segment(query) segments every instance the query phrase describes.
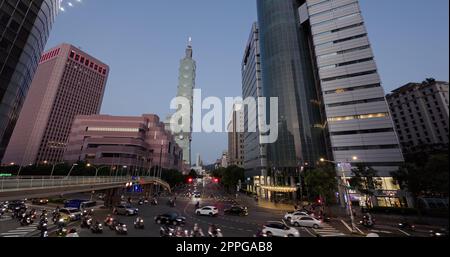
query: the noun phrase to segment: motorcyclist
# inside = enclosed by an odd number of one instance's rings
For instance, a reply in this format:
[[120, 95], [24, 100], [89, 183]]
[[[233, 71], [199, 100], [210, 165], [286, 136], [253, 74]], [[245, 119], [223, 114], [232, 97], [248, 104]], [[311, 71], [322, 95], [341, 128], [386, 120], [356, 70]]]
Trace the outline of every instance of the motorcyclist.
[[66, 237], [79, 237], [79, 236], [76, 229], [74, 228], [72, 228], [69, 232]]
[[219, 228], [214, 224], [210, 225], [210, 226], [208, 230], [208, 234], [212, 237], [222, 237], [222, 235]]
[[197, 202], [195, 206], [196, 209], [199, 209], [200, 207], [200, 202]]
[[204, 234], [202, 230], [198, 225], [197, 223], [193, 225], [195, 226], [194, 227], [192, 231], [191, 232], [191, 237], [204, 237]]
[[134, 223], [135, 227], [138, 228], [142, 228], [144, 226], [143, 221], [144, 220], [140, 217], [137, 217]]

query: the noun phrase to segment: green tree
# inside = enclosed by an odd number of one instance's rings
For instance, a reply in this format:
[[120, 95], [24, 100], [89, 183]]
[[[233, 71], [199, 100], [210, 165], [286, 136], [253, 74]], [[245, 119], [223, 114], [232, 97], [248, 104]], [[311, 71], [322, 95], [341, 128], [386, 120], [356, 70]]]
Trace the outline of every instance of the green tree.
[[317, 169], [309, 170], [305, 173], [305, 184], [308, 185], [308, 191], [315, 197], [319, 197], [323, 200], [325, 205], [331, 202], [334, 198], [334, 193], [336, 192], [337, 188], [336, 171], [334, 165], [328, 164], [322, 164], [316, 168]]
[[398, 171], [391, 173], [397, 184], [403, 189], [411, 193], [416, 203], [419, 197], [426, 196], [448, 197], [449, 191], [449, 163], [448, 154], [438, 154], [430, 156], [426, 162], [422, 165], [409, 163], [403, 165]]
[[381, 183], [376, 179], [378, 176], [378, 172], [374, 169], [363, 164], [358, 164], [356, 169], [352, 169], [353, 176], [350, 180], [350, 184], [352, 188], [353, 188], [362, 194], [366, 196], [366, 206], [370, 208], [373, 207], [372, 198], [375, 194], [376, 190], [381, 187]]
[[245, 171], [244, 169], [237, 166], [230, 166], [224, 170], [222, 170], [222, 177], [221, 182], [224, 186], [229, 192], [234, 190], [240, 181], [244, 181], [245, 179]]
[[183, 174], [177, 170], [170, 169], [172, 170], [165, 170], [162, 172], [161, 179], [168, 183], [171, 187], [175, 187], [175, 186], [184, 182], [185, 180], [185, 176], [183, 176]]

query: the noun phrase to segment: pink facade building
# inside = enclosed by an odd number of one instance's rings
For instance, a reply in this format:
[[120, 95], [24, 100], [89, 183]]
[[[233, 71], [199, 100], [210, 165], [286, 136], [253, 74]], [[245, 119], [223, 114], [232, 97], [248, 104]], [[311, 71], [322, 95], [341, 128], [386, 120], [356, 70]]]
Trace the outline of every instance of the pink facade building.
[[69, 44], [62, 44], [42, 54], [39, 65], [4, 157], [3, 162], [7, 164], [13, 163], [22, 166], [43, 163], [55, 164], [63, 161], [63, 155], [67, 144], [73, 121], [77, 115], [99, 114], [109, 71], [108, 65]]
[[156, 167], [161, 167], [165, 169], [173, 169], [181, 171], [185, 169], [183, 161], [183, 151], [176, 143], [172, 134], [165, 130], [165, 126], [157, 115], [144, 115], [140, 117], [127, 117], [103, 115], [92, 115], [90, 116], [77, 116], [72, 128], [67, 149], [64, 155], [64, 160], [70, 163], [81, 161], [87, 162], [97, 167], [106, 166], [114, 170], [126, 168], [129, 171], [148, 171], [155, 170]]

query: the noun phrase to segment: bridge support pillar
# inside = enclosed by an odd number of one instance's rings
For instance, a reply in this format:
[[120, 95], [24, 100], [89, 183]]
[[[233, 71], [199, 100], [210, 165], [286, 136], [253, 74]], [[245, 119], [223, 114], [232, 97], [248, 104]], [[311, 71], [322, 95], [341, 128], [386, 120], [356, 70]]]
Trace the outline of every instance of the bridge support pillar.
[[104, 203], [105, 207], [109, 207], [107, 208], [113, 207], [116, 205], [120, 204], [121, 200], [121, 189], [117, 188], [113, 188], [115, 189], [110, 189], [106, 191], [106, 194]]

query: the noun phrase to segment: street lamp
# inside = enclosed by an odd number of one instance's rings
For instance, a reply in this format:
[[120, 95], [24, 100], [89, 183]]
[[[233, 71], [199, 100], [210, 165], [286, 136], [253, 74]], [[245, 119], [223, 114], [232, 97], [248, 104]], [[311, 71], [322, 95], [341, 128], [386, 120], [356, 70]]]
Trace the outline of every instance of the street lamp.
[[[355, 218], [353, 212], [352, 206], [349, 193], [348, 191], [347, 180], [344, 167], [342, 167], [342, 180], [344, 181], [341, 181], [340, 186], [344, 188], [344, 190], [347, 202], [347, 207], [350, 215], [352, 227], [352, 232], [353, 234], [356, 230]], [[336, 165], [340, 164], [339, 163], [334, 161], [327, 160], [324, 158], [320, 158], [320, 162], [327, 162], [332, 163]], [[358, 160], [358, 157], [357, 156], [353, 156], [352, 158], [354, 161]]]
[[52, 168], [50, 177], [52, 178], [54, 173], [55, 167], [61, 164], [66, 164], [63, 162], [58, 163], [54, 164]]
[[75, 163], [75, 164], [72, 165], [71, 169], [70, 169], [68, 174], [66, 178], [69, 178], [71, 174], [71, 173], [75, 167], [76, 166], [77, 166], [79, 165]]
[[88, 163], [87, 166], [88, 167], [93, 167], [96, 171], [95, 178], [97, 178], [98, 174], [99, 171], [104, 168], [108, 168], [110, 166], [106, 166], [98, 167], [98, 168]]

